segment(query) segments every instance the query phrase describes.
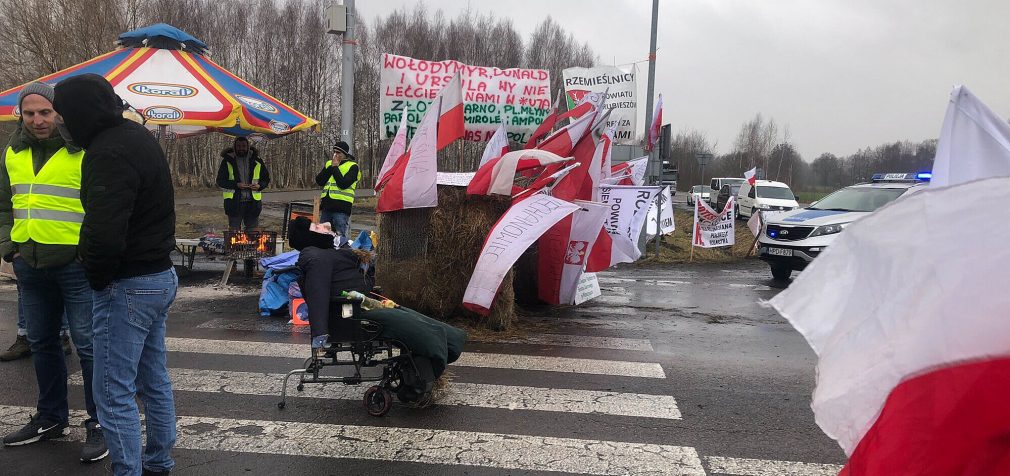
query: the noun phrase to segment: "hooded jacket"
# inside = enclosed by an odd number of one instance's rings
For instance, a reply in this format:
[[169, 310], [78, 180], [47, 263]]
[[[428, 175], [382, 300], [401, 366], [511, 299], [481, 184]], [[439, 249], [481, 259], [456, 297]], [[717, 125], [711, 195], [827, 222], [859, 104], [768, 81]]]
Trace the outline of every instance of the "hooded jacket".
[[[13, 225], [12, 202], [12, 190], [6, 164], [6, 149], [0, 153], [0, 256], [7, 261], [12, 261], [14, 253], [20, 253], [21, 257], [31, 266], [37, 269], [45, 269], [63, 266], [75, 260], [78, 254], [77, 246], [42, 244], [30, 240], [24, 243], [17, 243], [11, 240], [11, 233]], [[37, 174], [52, 155], [65, 145], [70, 153], [80, 152], [81, 148], [73, 144], [68, 144], [54, 131], [53, 137], [41, 140], [34, 138], [19, 122], [19, 126], [9, 138], [8, 146], [17, 152], [31, 147], [34, 169]]]
[[[219, 166], [216, 182], [219, 188], [230, 190], [234, 190], [236, 198], [238, 197], [240, 191], [237, 186], [238, 180], [238, 170], [234, 147], [228, 147], [222, 151], [220, 155], [222, 159]], [[252, 178], [255, 166], [258, 162], [262, 168], [258, 182], [260, 186], [260, 192], [267, 188], [270, 182], [270, 174], [263, 160], [259, 157], [258, 150], [250, 145], [249, 152], [249, 164], [248, 177]], [[224, 207], [227, 215], [236, 215], [241, 214], [237, 199], [232, 199], [224, 199]], [[230, 163], [237, 176], [233, 179], [229, 179], [227, 166], [225, 165]]]
[[62, 80], [55, 88], [54, 109], [61, 115], [74, 142], [84, 148], [86, 152], [82, 165], [82, 185], [81, 196], [85, 214], [79, 246], [79, 250], [91, 288], [98, 290], [104, 289], [114, 280], [151, 274], [167, 270], [173, 266], [169, 255], [175, 246], [174, 233], [175, 226], [174, 191], [166, 158], [158, 143], [147, 129], [122, 117], [123, 104], [106, 79], [93, 73]]

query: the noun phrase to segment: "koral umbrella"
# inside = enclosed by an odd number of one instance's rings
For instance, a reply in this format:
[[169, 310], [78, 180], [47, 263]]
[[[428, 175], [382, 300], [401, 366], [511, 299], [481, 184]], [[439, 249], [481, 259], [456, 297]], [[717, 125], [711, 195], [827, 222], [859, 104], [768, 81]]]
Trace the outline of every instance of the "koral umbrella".
[[[232, 135], [273, 138], [307, 129], [318, 130], [319, 122], [301, 113], [231, 73], [209, 59], [207, 45], [189, 34], [167, 24], [156, 24], [119, 35], [117, 50], [39, 79], [53, 85], [68, 77], [88, 73], [99, 74], [108, 79], [118, 94], [145, 117], [148, 129], [165, 131], [165, 137], [183, 137], [209, 132], [219, 132]], [[0, 93], [0, 121], [10, 121], [19, 119], [17, 100], [22, 85]]]

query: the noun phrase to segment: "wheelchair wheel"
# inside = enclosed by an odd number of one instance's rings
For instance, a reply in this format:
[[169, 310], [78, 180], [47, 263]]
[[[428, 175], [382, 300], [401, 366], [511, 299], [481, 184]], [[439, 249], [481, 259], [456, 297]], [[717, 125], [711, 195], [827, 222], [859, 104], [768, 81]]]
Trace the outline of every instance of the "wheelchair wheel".
[[392, 396], [388, 390], [378, 386], [372, 386], [364, 393], [364, 404], [368, 413], [373, 416], [383, 416], [389, 411], [392, 405]]
[[402, 384], [402, 374], [397, 366], [391, 366], [388, 370], [386, 383], [385, 388], [391, 392], [394, 393], [398, 392]]

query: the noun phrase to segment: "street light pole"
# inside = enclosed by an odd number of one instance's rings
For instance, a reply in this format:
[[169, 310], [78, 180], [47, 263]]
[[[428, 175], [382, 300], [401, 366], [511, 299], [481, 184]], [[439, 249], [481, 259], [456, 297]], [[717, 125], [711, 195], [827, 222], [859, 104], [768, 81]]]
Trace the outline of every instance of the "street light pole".
[[[648, 67], [646, 115], [645, 119], [646, 125], [646, 141], [648, 144], [654, 105], [655, 87], [655, 68], [657, 45], [657, 34], [658, 10], [659, 0], [653, 0], [651, 27], [650, 52], [648, 57], [649, 65]], [[651, 177], [656, 177], [656, 165], [657, 155], [654, 150], [650, 150], [648, 162]]]
[[347, 143], [350, 152], [354, 153], [354, 142], [353, 138], [354, 126], [353, 94], [354, 88], [354, 47], [356, 46], [355, 33], [356, 13], [354, 9], [355, 0], [344, 0], [344, 5], [346, 9], [346, 29], [342, 43], [342, 59], [341, 116], [341, 140]]

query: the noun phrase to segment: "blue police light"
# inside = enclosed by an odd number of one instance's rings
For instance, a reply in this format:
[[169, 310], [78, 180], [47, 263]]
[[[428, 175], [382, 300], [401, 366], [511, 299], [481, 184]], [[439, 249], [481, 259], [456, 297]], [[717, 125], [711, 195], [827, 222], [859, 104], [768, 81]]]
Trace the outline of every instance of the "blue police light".
[[769, 236], [773, 238], [777, 237], [778, 233], [775, 231], [768, 231]]
[[921, 172], [923, 173], [918, 173], [916, 176], [917, 179], [923, 181], [930, 181], [932, 176], [933, 175], [929, 172]]

